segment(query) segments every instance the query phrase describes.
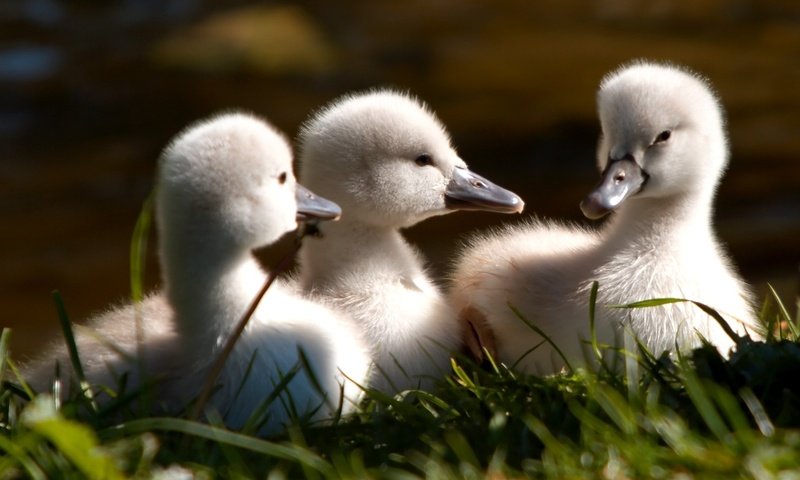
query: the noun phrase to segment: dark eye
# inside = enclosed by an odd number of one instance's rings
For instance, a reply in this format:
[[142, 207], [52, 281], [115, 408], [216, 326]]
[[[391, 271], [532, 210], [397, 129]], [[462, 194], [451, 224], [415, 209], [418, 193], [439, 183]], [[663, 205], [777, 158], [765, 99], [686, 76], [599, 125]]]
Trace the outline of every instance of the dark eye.
[[282, 172], [278, 177], [278, 181], [280, 184], [284, 184], [286, 182], [287, 178], [287, 174], [286, 172]]
[[663, 131], [659, 134], [658, 135], [653, 142], [653, 144], [656, 144], [664, 142], [668, 140], [671, 136], [671, 132], [670, 130], [667, 130]]
[[419, 166], [430, 166], [434, 163], [433, 159], [431, 155], [426, 153], [422, 153], [424, 154], [421, 154], [415, 158], [415, 163]]

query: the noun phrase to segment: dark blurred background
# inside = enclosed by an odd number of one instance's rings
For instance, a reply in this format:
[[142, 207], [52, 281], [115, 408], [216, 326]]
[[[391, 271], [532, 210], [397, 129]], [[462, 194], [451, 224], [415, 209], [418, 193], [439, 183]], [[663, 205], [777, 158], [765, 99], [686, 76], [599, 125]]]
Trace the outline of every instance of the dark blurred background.
[[[793, 0], [610, 0], [481, 1], [433, 0], [264, 3], [143, 0], [109, 1], [2, 0], [0, 12], [0, 325], [13, 327], [13, 345], [18, 355], [33, 351], [59, 330], [50, 291], [60, 289], [73, 320], [80, 320], [128, 296], [128, 247], [136, 216], [151, 187], [156, 158], [168, 139], [187, 123], [222, 109], [241, 107], [266, 116], [293, 138], [308, 112], [346, 91], [389, 85], [414, 92], [430, 104], [450, 130], [462, 157], [477, 171], [524, 196], [529, 213], [584, 222], [576, 205], [596, 180], [594, 149], [598, 130], [594, 107], [595, 90], [604, 73], [631, 59], [644, 58], [682, 63], [710, 77], [727, 109], [733, 159], [717, 199], [717, 230], [742, 272], [763, 297], [768, 281], [793, 305], [796, 298], [800, 257], [800, 3]], [[429, 257], [433, 271], [440, 275], [459, 240], [470, 230], [522, 218], [476, 213], [459, 213], [427, 221], [407, 233]], [[146, 278], [149, 287], [159, 284], [155, 256], [151, 255]]]

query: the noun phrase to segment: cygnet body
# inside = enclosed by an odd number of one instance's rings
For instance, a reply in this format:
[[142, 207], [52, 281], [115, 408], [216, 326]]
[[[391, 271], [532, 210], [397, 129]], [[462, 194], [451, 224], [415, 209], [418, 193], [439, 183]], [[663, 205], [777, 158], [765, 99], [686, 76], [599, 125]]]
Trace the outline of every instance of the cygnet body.
[[[625, 330], [636, 336], [655, 354], [698, 346], [702, 335], [725, 354], [734, 343], [714, 319], [690, 302], [637, 309], [612, 308], [616, 305], [657, 298], [682, 298], [698, 301], [717, 309], [737, 333], [756, 333], [751, 294], [734, 271], [711, 227], [714, 193], [729, 159], [719, 102], [703, 79], [678, 67], [636, 62], [605, 77], [598, 92], [598, 108], [602, 131], [596, 160], [603, 177], [597, 188], [580, 204], [585, 216], [596, 219], [616, 209], [617, 213], [598, 231], [538, 220], [473, 239], [460, 257], [452, 277], [451, 298], [466, 322], [470, 320], [502, 361], [535, 373], [551, 373], [565, 366], [561, 358], [526, 321], [541, 329], [574, 365], [587, 359], [586, 341], [590, 340], [589, 301], [592, 282], [598, 281], [596, 331], [599, 343], [618, 344]], [[516, 308], [525, 320], [520, 319], [511, 307]]]
[[[73, 325], [73, 330], [83, 372], [98, 402], [102, 403], [112, 400], [101, 387], [108, 387], [119, 395], [130, 394], [155, 385], [163, 381], [177, 359], [174, 350], [179, 341], [175, 334], [172, 308], [163, 294], [150, 294], [139, 302], [113, 306], [88, 320], [85, 326]], [[62, 399], [71, 398], [84, 387], [76, 383], [77, 377], [73, 369], [65, 340], [59, 339], [20, 367], [23, 379], [37, 392], [49, 392], [58, 393]], [[57, 380], [59, 385], [57, 391], [54, 384]]]
[[[170, 324], [171, 342], [155, 354], [162, 366], [147, 373], [163, 374], [164, 379], [156, 389], [156, 401], [169, 412], [178, 411], [196, 397], [218, 352], [268, 277], [251, 253], [252, 249], [272, 243], [296, 228], [298, 214], [331, 218], [339, 214], [338, 206], [312, 195], [294, 181], [291, 150], [283, 136], [265, 122], [250, 115], [231, 112], [194, 125], [176, 137], [162, 155], [159, 166], [156, 204], [164, 282], [164, 292], [148, 298], [144, 305], [151, 309], [141, 314], [145, 332]], [[263, 433], [278, 432], [292, 415], [317, 419], [330, 417], [340, 405], [340, 392], [344, 392], [343, 412], [352, 411], [362, 392], [354, 382], [364, 382], [371, 361], [358, 331], [348, 319], [301, 296], [292, 285], [278, 279], [267, 291], [225, 364], [210, 402], [230, 427], [240, 428], [265, 401], [272, 400], [258, 430]], [[106, 313], [98, 330], [118, 329], [114, 324], [115, 319], [133, 326], [131, 305], [119, 311], [121, 319]], [[126, 336], [122, 348], [133, 352], [137, 346]], [[292, 376], [278, 396], [276, 390], [285, 376]], [[82, 352], [84, 359], [93, 357], [91, 352]]]
[[460, 346], [460, 328], [457, 317], [425, 270], [420, 254], [404, 240], [399, 231], [430, 217], [458, 209], [520, 212], [524, 203], [515, 195], [470, 172], [451, 145], [449, 137], [439, 120], [419, 101], [407, 95], [385, 90], [343, 97], [331, 103], [306, 122], [299, 135], [301, 179], [311, 188], [341, 205], [344, 212], [341, 221], [321, 226], [325, 240], [305, 242], [300, 253], [300, 281], [303, 288], [320, 296], [352, 316], [360, 326], [372, 348], [375, 368], [367, 385], [386, 392], [429, 387], [449, 371], [449, 355]]

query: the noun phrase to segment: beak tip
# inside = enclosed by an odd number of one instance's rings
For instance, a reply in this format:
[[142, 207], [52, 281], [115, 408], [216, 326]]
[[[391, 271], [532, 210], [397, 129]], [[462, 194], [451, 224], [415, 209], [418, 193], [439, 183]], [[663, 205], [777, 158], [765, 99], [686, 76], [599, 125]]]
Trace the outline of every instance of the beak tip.
[[521, 213], [524, 208], [524, 202], [519, 196], [464, 168], [456, 168], [452, 178], [446, 188], [444, 195], [446, 208], [452, 210], [486, 211], [506, 214], [515, 213]]
[[[646, 173], [633, 159], [622, 159], [611, 162], [601, 174], [601, 179], [595, 189], [584, 198], [580, 205], [581, 210], [585, 217], [594, 220], [601, 218], [616, 210], [627, 198], [639, 192], [643, 187], [648, 177]], [[621, 174], [624, 180], [619, 181], [617, 177]]]
[[342, 214], [341, 207], [334, 202], [314, 194], [309, 190], [298, 183], [295, 187], [296, 189], [295, 198], [297, 203], [296, 222], [338, 221]]
[[595, 199], [590, 196], [580, 202], [580, 209], [585, 217], [591, 220], [597, 220], [609, 214], [611, 210], [602, 205]]

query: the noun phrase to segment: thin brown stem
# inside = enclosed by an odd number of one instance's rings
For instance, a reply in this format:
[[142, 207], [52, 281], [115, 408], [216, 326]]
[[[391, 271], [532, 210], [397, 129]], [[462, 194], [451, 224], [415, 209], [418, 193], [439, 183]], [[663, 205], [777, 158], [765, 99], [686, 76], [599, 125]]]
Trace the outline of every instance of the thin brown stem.
[[225, 363], [261, 300], [274, 282], [278, 275], [289, 267], [300, 248], [303, 234], [301, 231], [294, 243], [294, 247], [283, 257], [269, 274], [265, 283], [254, 298], [246, 311], [228, 338], [223, 348], [218, 354], [211, 367], [189, 418], [193, 421], [197, 419], [203, 411], [209, 399], [216, 381]]

